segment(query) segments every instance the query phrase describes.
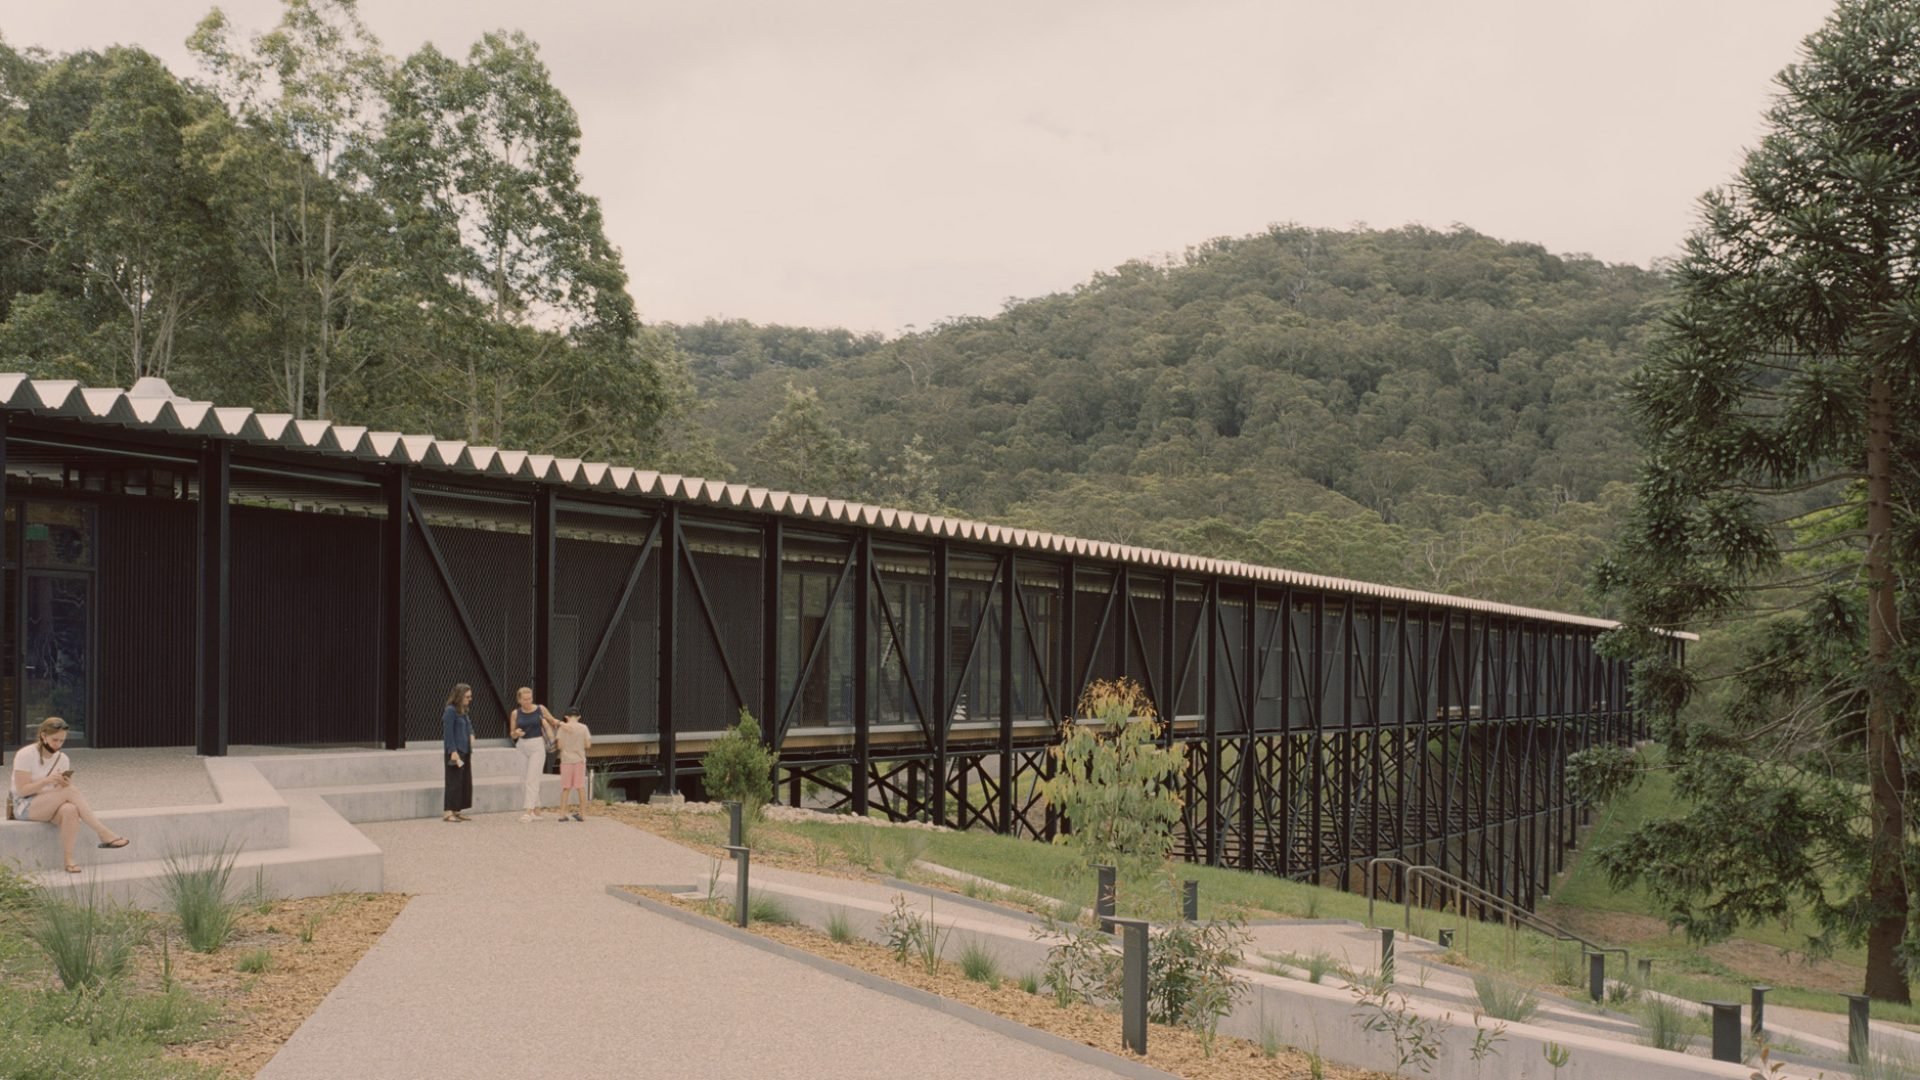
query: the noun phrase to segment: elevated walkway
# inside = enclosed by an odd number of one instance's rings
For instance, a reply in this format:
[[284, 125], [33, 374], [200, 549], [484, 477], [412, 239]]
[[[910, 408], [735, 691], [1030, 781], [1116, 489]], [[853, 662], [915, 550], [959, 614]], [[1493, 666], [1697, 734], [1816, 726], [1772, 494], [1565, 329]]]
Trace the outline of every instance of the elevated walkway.
[[[87, 891], [147, 909], [165, 905], [162, 884], [169, 858], [191, 862], [223, 851], [233, 855], [232, 885], [237, 890], [258, 888], [278, 898], [382, 890], [384, 881], [382, 852], [355, 827], [359, 823], [435, 817], [441, 813], [443, 776], [438, 749], [419, 750], [270, 753], [250, 752], [224, 758], [194, 759], [189, 752], [154, 768], [155, 786], [179, 786], [178, 776], [162, 779], [169, 770], [202, 769], [217, 801], [185, 805], [162, 805], [98, 811], [103, 822], [134, 842], [124, 849], [99, 849], [91, 832], [83, 828], [75, 856], [86, 872], [68, 875], [62, 868], [58, 831], [49, 824], [16, 821], [0, 823], [0, 860], [19, 868], [40, 884], [58, 890]], [[509, 746], [479, 746], [474, 754], [474, 813], [495, 813], [519, 810], [523, 758]], [[558, 802], [558, 777], [549, 774], [542, 778], [541, 804]], [[117, 790], [112, 798], [120, 805], [139, 801], [137, 791]]]

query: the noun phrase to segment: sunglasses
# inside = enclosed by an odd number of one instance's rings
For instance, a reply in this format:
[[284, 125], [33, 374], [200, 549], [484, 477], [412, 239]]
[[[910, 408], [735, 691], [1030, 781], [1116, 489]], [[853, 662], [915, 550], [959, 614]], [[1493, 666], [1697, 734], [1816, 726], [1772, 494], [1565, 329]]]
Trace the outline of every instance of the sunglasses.
[[60, 720], [56, 720], [46, 724], [47, 730], [60, 731], [64, 731], [69, 729], [69, 725], [65, 722]]

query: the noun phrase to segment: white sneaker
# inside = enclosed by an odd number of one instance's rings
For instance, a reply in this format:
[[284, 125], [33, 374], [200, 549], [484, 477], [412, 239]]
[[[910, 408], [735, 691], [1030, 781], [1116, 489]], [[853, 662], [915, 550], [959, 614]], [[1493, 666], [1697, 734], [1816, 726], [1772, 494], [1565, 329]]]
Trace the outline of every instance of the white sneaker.
[[539, 819], [540, 815], [530, 811], [523, 814], [519, 820], [522, 822], [531, 822]]

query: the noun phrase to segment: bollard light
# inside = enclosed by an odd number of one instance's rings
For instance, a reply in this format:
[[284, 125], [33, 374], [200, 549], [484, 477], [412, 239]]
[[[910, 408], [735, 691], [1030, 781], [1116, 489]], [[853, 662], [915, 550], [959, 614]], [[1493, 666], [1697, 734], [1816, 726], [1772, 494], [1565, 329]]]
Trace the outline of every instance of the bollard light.
[[1871, 997], [1864, 994], [1844, 994], [1849, 1002], [1848, 1051], [1848, 1063], [1858, 1065], [1867, 1063], [1869, 1055], [1869, 1026]]
[[1715, 1061], [1738, 1063], [1741, 1059], [1742, 1040], [1740, 1015], [1741, 1007], [1738, 1002], [1704, 1001], [1712, 1011], [1712, 1056]]
[[1595, 1003], [1603, 1003], [1605, 999], [1605, 976], [1606, 957], [1604, 953], [1592, 952], [1588, 954], [1590, 971], [1590, 996]]
[[1123, 946], [1123, 984], [1122, 988], [1123, 1040], [1128, 1049], [1143, 1056], [1147, 1053], [1149, 944], [1148, 921], [1141, 919], [1117, 919], [1112, 920], [1121, 931]]
[[1439, 947], [1445, 950], [1451, 950], [1453, 946], [1455, 934], [1456, 932], [1454, 928], [1441, 928], [1438, 932], [1438, 943]]
[[1751, 1032], [1753, 1036], [1758, 1037], [1764, 1035], [1764, 1007], [1765, 995], [1773, 988], [1762, 985], [1753, 985], [1751, 989]]
[[743, 845], [742, 804], [736, 800], [729, 800], [724, 802], [729, 816], [729, 847], [739, 847]]
[[1385, 985], [1392, 985], [1395, 980], [1395, 929], [1390, 928], [1381, 928], [1381, 954], [1379, 972], [1381, 982]]
[[1197, 880], [1188, 879], [1183, 881], [1182, 888], [1182, 910], [1183, 918], [1190, 922], [1198, 922], [1198, 898], [1199, 884]]
[[729, 845], [727, 849], [736, 862], [736, 886], [735, 917], [736, 925], [745, 929], [749, 922], [749, 885], [750, 849], [740, 845]]
[[1643, 984], [1650, 981], [1652, 964], [1653, 962], [1651, 958], [1642, 958], [1637, 961], [1640, 978]]

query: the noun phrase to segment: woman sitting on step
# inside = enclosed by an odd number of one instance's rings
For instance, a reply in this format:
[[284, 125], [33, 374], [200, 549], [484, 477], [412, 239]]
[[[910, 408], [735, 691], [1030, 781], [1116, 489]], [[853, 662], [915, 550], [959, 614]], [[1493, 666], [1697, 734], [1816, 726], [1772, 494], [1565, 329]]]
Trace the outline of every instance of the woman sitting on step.
[[83, 822], [98, 835], [100, 848], [120, 848], [128, 845], [128, 838], [118, 836], [96, 817], [84, 795], [73, 783], [74, 771], [69, 757], [61, 750], [68, 736], [68, 724], [59, 717], [48, 717], [38, 726], [36, 741], [24, 747], [16, 754], [11, 782], [12, 807], [15, 818], [45, 823], [52, 822], [59, 826], [66, 872], [77, 874], [82, 870], [74, 861], [78, 825]]

